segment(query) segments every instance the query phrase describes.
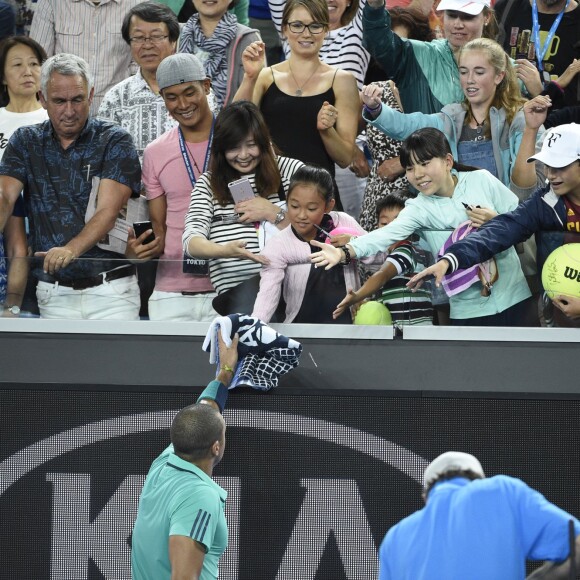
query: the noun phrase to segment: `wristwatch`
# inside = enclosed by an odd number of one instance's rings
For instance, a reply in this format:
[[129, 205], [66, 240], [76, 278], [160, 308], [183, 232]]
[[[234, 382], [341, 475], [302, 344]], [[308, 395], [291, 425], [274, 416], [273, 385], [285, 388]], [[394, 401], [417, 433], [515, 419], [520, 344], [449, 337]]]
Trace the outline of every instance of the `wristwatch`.
[[11, 305], [13, 306], [6, 306], [6, 310], [15, 316], [19, 315], [21, 311], [20, 307], [16, 305]]
[[281, 209], [277, 214], [274, 221], [274, 225], [276, 225], [276, 226], [282, 222], [285, 219], [286, 215], [286, 211], [283, 209]]

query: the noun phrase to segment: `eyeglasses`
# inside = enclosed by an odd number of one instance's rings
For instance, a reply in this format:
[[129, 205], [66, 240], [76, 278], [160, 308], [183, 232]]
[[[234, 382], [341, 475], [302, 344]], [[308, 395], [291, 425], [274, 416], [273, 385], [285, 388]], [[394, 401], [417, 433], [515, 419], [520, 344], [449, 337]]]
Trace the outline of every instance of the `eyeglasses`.
[[299, 21], [288, 22], [288, 26], [291, 32], [297, 34], [301, 33], [307, 28], [311, 34], [315, 35], [322, 33], [325, 29], [324, 25], [316, 22], [311, 23], [307, 25]]
[[164, 40], [168, 38], [168, 35], [152, 35], [148, 37], [141, 36], [135, 37], [130, 37], [130, 43], [136, 46], [143, 46], [147, 41], [155, 45], [161, 44]]

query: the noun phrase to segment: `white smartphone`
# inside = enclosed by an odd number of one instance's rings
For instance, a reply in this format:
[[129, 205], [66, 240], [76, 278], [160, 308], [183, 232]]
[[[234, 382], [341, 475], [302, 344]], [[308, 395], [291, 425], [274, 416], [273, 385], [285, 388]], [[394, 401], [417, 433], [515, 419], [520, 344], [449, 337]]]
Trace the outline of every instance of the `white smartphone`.
[[244, 177], [240, 179], [229, 183], [228, 187], [235, 203], [238, 203], [256, 197], [250, 181], [248, 177]]

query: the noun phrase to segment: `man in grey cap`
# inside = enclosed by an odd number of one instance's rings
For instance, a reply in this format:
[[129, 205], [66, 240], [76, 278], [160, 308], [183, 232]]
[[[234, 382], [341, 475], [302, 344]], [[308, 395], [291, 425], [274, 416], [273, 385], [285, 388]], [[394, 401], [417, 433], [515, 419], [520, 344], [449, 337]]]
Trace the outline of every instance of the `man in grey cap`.
[[182, 244], [185, 216], [188, 210], [191, 192], [199, 176], [208, 169], [214, 121], [207, 99], [210, 89], [210, 82], [200, 61], [192, 54], [180, 53], [166, 57], [158, 66], [156, 76], [160, 92], [169, 113], [179, 125], [163, 134], [147, 146], [144, 151], [142, 179], [148, 201], [151, 220], [156, 239], [146, 244], [150, 229], [136, 238], [130, 233], [126, 255], [130, 258], [148, 260], [159, 256], [155, 288], [149, 300], [149, 317], [153, 320], [168, 320], [210, 322], [217, 314], [211, 305], [215, 295], [206, 267], [184, 259]]
[[521, 480], [502, 475], [486, 478], [480, 462], [471, 454], [451, 451], [441, 454], [424, 471], [423, 496], [426, 503], [425, 507], [406, 518], [389, 530], [380, 547], [379, 554], [380, 563], [379, 580], [500, 580], [519, 580], [525, 578], [525, 564], [527, 560], [549, 560], [527, 578], [569, 578], [569, 521], [573, 522], [577, 561], [580, 555], [580, 521], [549, 502], [539, 493], [531, 489]]

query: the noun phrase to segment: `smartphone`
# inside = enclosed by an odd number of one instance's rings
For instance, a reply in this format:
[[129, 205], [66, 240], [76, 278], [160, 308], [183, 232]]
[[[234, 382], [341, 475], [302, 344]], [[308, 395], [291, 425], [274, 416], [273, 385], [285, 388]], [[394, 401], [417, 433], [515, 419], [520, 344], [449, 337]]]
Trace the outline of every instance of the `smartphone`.
[[[136, 239], [141, 235], [148, 230], [152, 230], [152, 221], [142, 221], [140, 222], [133, 222], [133, 228], [135, 233]], [[153, 231], [144, 241], [143, 244], [147, 244], [155, 240], [155, 235]]]
[[256, 197], [250, 181], [248, 177], [244, 177], [240, 179], [229, 183], [228, 187], [235, 203], [238, 203]]

